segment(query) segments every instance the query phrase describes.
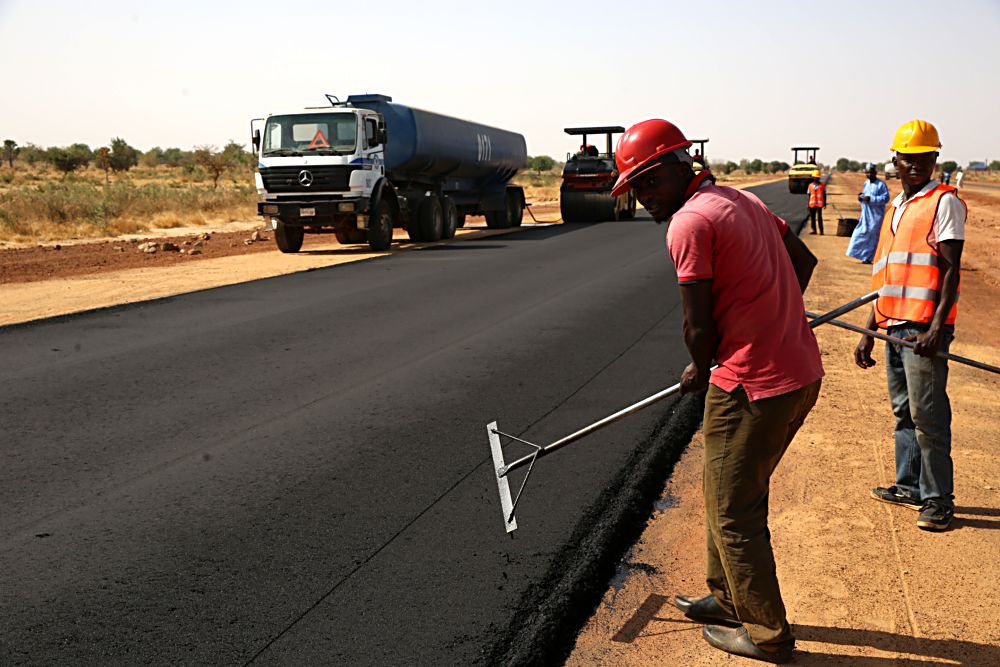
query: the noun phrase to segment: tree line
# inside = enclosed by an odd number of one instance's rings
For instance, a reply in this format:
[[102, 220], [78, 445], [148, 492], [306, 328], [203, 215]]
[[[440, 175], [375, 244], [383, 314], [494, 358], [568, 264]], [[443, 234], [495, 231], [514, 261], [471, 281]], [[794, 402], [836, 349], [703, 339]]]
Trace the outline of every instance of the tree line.
[[[766, 162], [760, 159], [747, 160], [743, 159], [738, 163], [731, 161], [715, 163], [711, 166], [713, 170], [727, 175], [740, 168], [747, 174], [761, 173], [770, 174], [786, 171], [791, 167], [788, 163], [781, 161], [772, 161]], [[528, 161], [528, 167], [539, 173], [548, 171], [560, 164], [549, 156], [543, 155], [539, 156], [529, 156]]]
[[[835, 169], [840, 172], [858, 172], [863, 170], [866, 163], [861, 162], [843, 157], [840, 157], [835, 164]], [[956, 161], [950, 160], [939, 164], [939, 167], [946, 172], [954, 172], [960, 167]], [[987, 170], [992, 172], [996, 171], [1000, 171], [1000, 160], [993, 160], [989, 162], [982, 161], [982, 164], [986, 164]], [[970, 167], [981, 162], [979, 161], [972, 161], [968, 163]], [[877, 166], [881, 167], [883, 163], [874, 162]]]
[[253, 163], [253, 155], [237, 143], [231, 140], [221, 151], [212, 146], [200, 146], [188, 151], [177, 148], [154, 147], [144, 152], [132, 147], [124, 138], [114, 137], [108, 145], [92, 149], [85, 143], [75, 143], [69, 146], [44, 148], [30, 143], [21, 147], [15, 140], [7, 139], [3, 141], [2, 160], [13, 170], [15, 159], [29, 165], [50, 164], [65, 176], [92, 164], [105, 173], [107, 183], [111, 173], [123, 173], [140, 164], [147, 167], [164, 166], [184, 168], [192, 172], [199, 165], [213, 178], [213, 187], [217, 187], [219, 178], [227, 171], [243, 167], [249, 168]]

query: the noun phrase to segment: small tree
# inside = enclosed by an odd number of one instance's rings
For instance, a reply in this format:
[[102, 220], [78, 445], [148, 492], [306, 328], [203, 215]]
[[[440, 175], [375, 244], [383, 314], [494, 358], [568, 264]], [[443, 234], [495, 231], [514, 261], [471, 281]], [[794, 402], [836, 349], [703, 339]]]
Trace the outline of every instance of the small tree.
[[157, 146], [150, 149], [140, 156], [139, 160], [141, 165], [148, 167], [154, 167], [165, 163], [163, 149]]
[[940, 165], [943, 172], [955, 172], [958, 166], [956, 162], [951, 160], [945, 162]]
[[5, 139], [3, 145], [3, 159], [7, 161], [10, 168], [13, 168], [13, 161], [20, 151], [17, 142], [11, 139]]
[[123, 138], [116, 137], [111, 140], [109, 159], [111, 170], [117, 172], [126, 172], [134, 166], [138, 165], [138, 151], [129, 145]]
[[89, 164], [90, 158], [88, 155], [77, 147], [72, 146], [68, 148], [52, 147], [47, 150], [48, 159], [56, 169], [67, 175]]
[[213, 189], [217, 188], [219, 178], [229, 169], [235, 165], [232, 157], [224, 152], [217, 152], [214, 147], [210, 146], [197, 147], [194, 153], [194, 159], [197, 164], [201, 166], [210, 174], [213, 179]]
[[748, 174], [749, 173], [759, 173], [763, 171], [763, 163], [761, 159], [758, 158], [751, 161], [748, 166], [749, 170]]
[[528, 167], [540, 174], [543, 172], [551, 170], [554, 167], [555, 163], [554, 159], [546, 155], [540, 156], [528, 157]]
[[1000, 171], [1000, 160], [994, 160], [990, 162], [989, 161], [988, 169], [991, 171]]
[[232, 166], [243, 166], [248, 167], [253, 163], [254, 155], [246, 150], [242, 145], [232, 140], [230, 140], [222, 150], [222, 154], [228, 158]]
[[732, 161], [728, 161], [724, 163], [721, 169], [723, 174], [728, 175], [740, 167], [738, 164]]
[[18, 149], [19, 153], [19, 159], [29, 165], [47, 161], [47, 154], [46, 150], [34, 144], [30, 143], [25, 146]]
[[849, 160], [844, 157], [840, 157], [836, 162], [836, 170], [839, 172], [844, 172], [848, 171], [849, 167]]
[[105, 172], [106, 184], [109, 184], [109, 173], [111, 169], [111, 162], [110, 149], [107, 147], [101, 147], [95, 152], [94, 159], [95, 166]]
[[168, 148], [163, 151], [163, 162], [172, 167], [182, 166], [186, 161], [190, 161], [191, 157], [190, 153], [175, 147]]

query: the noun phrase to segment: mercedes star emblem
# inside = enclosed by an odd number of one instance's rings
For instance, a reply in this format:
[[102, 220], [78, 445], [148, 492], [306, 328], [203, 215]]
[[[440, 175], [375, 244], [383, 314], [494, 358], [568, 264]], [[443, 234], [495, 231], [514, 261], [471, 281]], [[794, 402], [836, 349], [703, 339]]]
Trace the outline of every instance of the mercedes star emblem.
[[307, 170], [301, 170], [298, 176], [298, 181], [300, 185], [304, 187], [308, 187], [312, 185], [314, 180], [313, 174]]

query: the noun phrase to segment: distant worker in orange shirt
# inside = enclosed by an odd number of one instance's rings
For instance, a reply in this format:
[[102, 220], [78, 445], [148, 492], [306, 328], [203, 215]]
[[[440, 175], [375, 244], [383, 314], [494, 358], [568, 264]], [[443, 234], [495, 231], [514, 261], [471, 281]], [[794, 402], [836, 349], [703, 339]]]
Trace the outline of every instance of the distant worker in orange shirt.
[[825, 184], [821, 182], [820, 173], [817, 169], [812, 172], [813, 181], [808, 185], [808, 200], [809, 214], [812, 234], [816, 234], [818, 223], [819, 234], [823, 236], [823, 224], [822, 211], [826, 206], [826, 188]]

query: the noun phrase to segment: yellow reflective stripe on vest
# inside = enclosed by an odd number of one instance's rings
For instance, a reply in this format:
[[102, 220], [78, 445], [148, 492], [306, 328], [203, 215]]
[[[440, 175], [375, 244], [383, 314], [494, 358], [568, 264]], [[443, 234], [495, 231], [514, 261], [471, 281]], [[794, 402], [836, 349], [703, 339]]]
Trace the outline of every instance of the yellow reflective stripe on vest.
[[875, 274], [882, 269], [889, 263], [929, 266], [937, 266], [938, 262], [936, 254], [930, 253], [898, 252], [891, 252], [885, 257], [876, 262], [873, 266], [872, 274]]

